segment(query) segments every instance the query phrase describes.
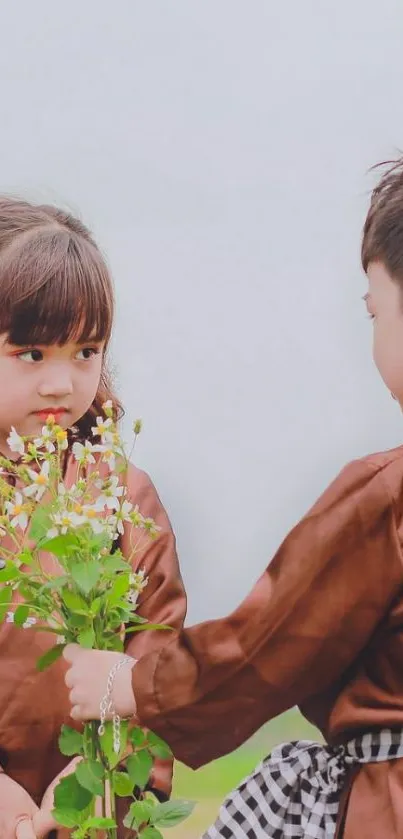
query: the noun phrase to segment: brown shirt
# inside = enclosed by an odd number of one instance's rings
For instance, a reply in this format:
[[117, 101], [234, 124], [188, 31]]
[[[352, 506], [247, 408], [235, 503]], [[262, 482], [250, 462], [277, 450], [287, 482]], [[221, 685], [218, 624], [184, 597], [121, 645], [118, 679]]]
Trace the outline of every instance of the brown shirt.
[[[401, 542], [403, 534], [403, 447], [355, 462], [346, 467], [302, 521], [291, 532], [251, 592], [231, 615], [186, 629], [160, 650], [142, 659], [133, 672], [133, 683], [140, 719], [169, 742], [177, 758], [195, 768], [236, 748], [266, 721], [298, 704], [306, 717], [319, 727], [330, 744], [342, 742], [356, 734], [382, 727], [403, 727], [403, 571]], [[362, 766], [354, 780], [344, 834], [347, 839], [396, 839], [403, 836], [403, 760]]]
[[[62, 724], [74, 725], [69, 716], [68, 692], [64, 683], [65, 665], [62, 659], [40, 674], [35, 666], [38, 658], [55, 643], [54, 635], [32, 629], [23, 630], [9, 623], [2, 623], [0, 627], [0, 762], [4, 770], [27, 790], [38, 804], [49, 784], [71, 759], [59, 754], [58, 739]], [[168, 518], [151, 481], [145, 473], [131, 465], [128, 476], [128, 496], [144, 515], [152, 517], [162, 529], [156, 540], [142, 539], [143, 548], [134, 558], [133, 569], [144, 568], [149, 581], [139, 600], [139, 613], [153, 622], [167, 624], [177, 629], [182, 626], [186, 610], [186, 599], [179, 571], [174, 537]], [[165, 645], [171, 633], [164, 631], [145, 631], [128, 636], [125, 650], [136, 658]], [[172, 769], [170, 761], [155, 761], [153, 783], [156, 788], [166, 793], [170, 792]], [[130, 556], [132, 542], [138, 541], [139, 535], [131, 526], [127, 526], [120, 545], [125, 556]], [[43, 559], [49, 573], [57, 575], [61, 570], [54, 558], [45, 555]], [[74, 482], [74, 463], [70, 462], [67, 467], [66, 484]]]

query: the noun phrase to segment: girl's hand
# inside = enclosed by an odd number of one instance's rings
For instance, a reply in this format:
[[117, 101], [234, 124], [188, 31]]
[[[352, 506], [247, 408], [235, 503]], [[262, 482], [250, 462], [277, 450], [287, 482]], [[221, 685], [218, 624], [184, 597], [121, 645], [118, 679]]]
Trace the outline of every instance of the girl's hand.
[[1, 839], [36, 839], [32, 821], [35, 814], [38, 810], [37, 806], [25, 789], [12, 779], [5, 773], [0, 773], [0, 835]]
[[[70, 691], [69, 697], [71, 705], [71, 718], [82, 721], [95, 720], [100, 719], [100, 702], [106, 693], [108, 677], [111, 669], [123, 656], [119, 653], [111, 651], [87, 650], [75, 644], [69, 644], [64, 648], [63, 655], [69, 666], [65, 678], [65, 682]], [[114, 679], [112, 695], [113, 704], [117, 714], [124, 718], [134, 716], [136, 712], [136, 704], [132, 688], [132, 668], [136, 662], [133, 658], [133, 665], [126, 664], [117, 671]]]
[[[41, 839], [46, 836], [53, 830], [57, 830], [60, 826], [55, 821], [52, 815], [52, 811], [54, 807], [54, 791], [60, 780], [74, 771], [77, 764], [82, 758], [76, 756], [56, 777], [48, 787], [43, 797], [40, 809], [38, 809], [33, 818], [33, 828], [36, 839]], [[24, 839], [26, 838], [20, 835], [19, 839]], [[31, 839], [28, 835], [26, 839]]]

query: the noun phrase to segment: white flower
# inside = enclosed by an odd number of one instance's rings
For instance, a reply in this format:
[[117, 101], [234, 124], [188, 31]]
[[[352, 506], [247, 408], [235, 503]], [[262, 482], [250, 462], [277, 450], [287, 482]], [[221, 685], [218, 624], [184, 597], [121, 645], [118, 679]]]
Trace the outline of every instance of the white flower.
[[50, 516], [53, 526], [46, 534], [48, 539], [51, 539], [61, 534], [64, 535], [68, 532], [77, 528], [86, 523], [86, 517], [76, 512], [71, 512], [65, 511], [63, 512], [54, 514]]
[[53, 428], [47, 426], [43, 426], [41, 433], [41, 437], [34, 439], [34, 445], [38, 448], [45, 448], [48, 453], [54, 453], [56, 449], [52, 439], [54, 436]]
[[104, 517], [100, 516], [100, 510], [98, 506], [88, 505], [84, 505], [82, 508], [82, 512], [86, 522], [90, 525], [94, 533], [97, 534], [104, 532], [109, 532], [108, 523]]
[[130, 515], [133, 509], [133, 505], [128, 501], [126, 499], [116, 511], [115, 515], [116, 525], [117, 530], [122, 536], [124, 533], [124, 522], [130, 522], [131, 520]]
[[124, 494], [125, 488], [121, 485], [119, 485], [119, 480], [118, 476], [113, 475], [106, 481], [99, 480], [95, 482], [95, 486], [99, 489], [101, 489], [101, 493], [96, 502], [96, 508], [101, 509], [105, 508], [112, 510], [118, 510], [120, 503], [118, 499]]
[[85, 444], [75, 442], [72, 447], [73, 456], [75, 457], [76, 461], [82, 465], [90, 463], [95, 463], [95, 459], [93, 455], [94, 448], [90, 441], [86, 441]]
[[[116, 457], [117, 453], [113, 446], [112, 442], [106, 442], [108, 443], [94, 445], [93, 450], [102, 454], [101, 460], [106, 463], [111, 471], [114, 471], [116, 467]], [[109, 436], [113, 436], [111, 435], [104, 435], [104, 437]]]
[[92, 434], [95, 436], [100, 436], [102, 437], [108, 433], [110, 434], [109, 428], [110, 429], [114, 427], [113, 418], [109, 417], [105, 419], [99, 416], [96, 419], [96, 426], [91, 428]]
[[28, 524], [28, 517], [22, 494], [20, 492], [16, 492], [13, 501], [6, 501], [5, 506], [6, 511], [9, 515], [11, 517], [10, 522], [11, 527], [14, 528], [18, 526], [23, 530], [25, 530]]
[[22, 455], [25, 453], [25, 447], [24, 442], [21, 436], [17, 432], [13, 426], [9, 436], [7, 439], [7, 443], [11, 451], [16, 452]]
[[148, 577], [145, 577], [145, 569], [139, 569], [138, 571], [130, 574], [129, 580], [131, 588], [136, 589], [134, 590], [140, 591], [147, 585], [148, 581]]
[[49, 485], [49, 479], [50, 463], [46, 460], [42, 465], [40, 472], [36, 472], [28, 467], [27, 471], [32, 482], [33, 483], [23, 490], [24, 495], [28, 497], [34, 497], [35, 501], [40, 501], [42, 497]]
[[130, 588], [128, 593], [127, 598], [130, 603], [135, 606], [137, 605], [138, 598], [142, 590], [144, 589], [148, 582], [148, 577], [145, 577], [145, 572], [142, 568], [137, 572], [131, 573], [129, 579], [130, 584]]
[[[36, 618], [34, 617], [28, 617], [22, 625], [22, 629], [27, 629], [36, 624], [37, 622]], [[9, 612], [7, 613], [6, 622], [9, 623], [14, 623], [14, 612]]]

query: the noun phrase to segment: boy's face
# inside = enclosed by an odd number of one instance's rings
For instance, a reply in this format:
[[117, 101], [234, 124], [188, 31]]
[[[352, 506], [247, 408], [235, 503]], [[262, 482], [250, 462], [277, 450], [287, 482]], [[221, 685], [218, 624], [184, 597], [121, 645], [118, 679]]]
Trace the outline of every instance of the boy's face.
[[365, 298], [369, 315], [373, 320], [374, 327], [373, 340], [373, 354], [375, 363], [383, 380], [387, 387], [396, 398], [403, 410], [403, 289], [390, 276], [381, 262], [374, 262], [369, 264], [367, 272], [369, 285], [368, 293]]

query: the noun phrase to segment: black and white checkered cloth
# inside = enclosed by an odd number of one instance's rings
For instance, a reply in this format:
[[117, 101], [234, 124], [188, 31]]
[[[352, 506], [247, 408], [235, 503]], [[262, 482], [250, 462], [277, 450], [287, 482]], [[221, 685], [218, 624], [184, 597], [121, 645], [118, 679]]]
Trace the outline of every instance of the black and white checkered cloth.
[[217, 821], [203, 835], [202, 839], [297, 839], [332, 839], [335, 834], [340, 798], [348, 768], [359, 763], [379, 762], [403, 757], [403, 732], [384, 729], [377, 732], [369, 733], [335, 748], [309, 741], [300, 741], [284, 744], [276, 748], [229, 796], [222, 805]]

